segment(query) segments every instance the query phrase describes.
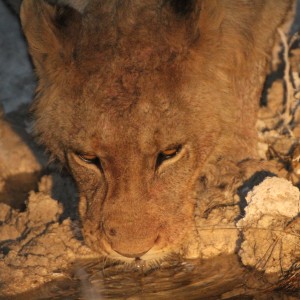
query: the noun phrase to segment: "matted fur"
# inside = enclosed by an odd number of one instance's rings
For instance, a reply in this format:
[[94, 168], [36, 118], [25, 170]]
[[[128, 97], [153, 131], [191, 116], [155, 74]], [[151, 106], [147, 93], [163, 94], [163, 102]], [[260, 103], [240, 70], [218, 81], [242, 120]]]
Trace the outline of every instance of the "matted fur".
[[[199, 177], [216, 178], [220, 172], [224, 181], [227, 174], [234, 177], [232, 165], [246, 159], [256, 158], [256, 141], [255, 122], [259, 99], [277, 27], [282, 23], [293, 2], [286, 0], [203, 0], [193, 1], [143, 0], [114, 0], [90, 1], [82, 12], [63, 6], [52, 6], [43, 1], [24, 0], [21, 11], [22, 23], [39, 79], [36, 101], [34, 105], [35, 119], [35, 132], [40, 143], [44, 144], [54, 157], [69, 165], [80, 192], [80, 213], [86, 242], [94, 249], [109, 256], [124, 259], [139, 257], [145, 259], [160, 258], [174, 251], [188, 256], [188, 246], [198, 239], [194, 216], [196, 201], [201, 202], [201, 193], [197, 193], [199, 186]], [[160, 152], [180, 145], [181, 149], [177, 155], [157, 166], [157, 158]], [[77, 155], [84, 153], [96, 155], [101, 161], [101, 166], [85, 162]]]

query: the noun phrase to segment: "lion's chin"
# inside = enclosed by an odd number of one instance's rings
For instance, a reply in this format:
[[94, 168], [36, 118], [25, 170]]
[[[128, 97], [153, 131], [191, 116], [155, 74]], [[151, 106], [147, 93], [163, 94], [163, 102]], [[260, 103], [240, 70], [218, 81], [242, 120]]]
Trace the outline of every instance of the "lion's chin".
[[180, 247], [175, 247], [171, 248], [169, 247], [161, 249], [155, 249], [155, 247], [140, 257], [130, 257], [124, 256], [119, 253], [111, 248], [110, 245], [102, 240], [99, 246], [96, 250], [94, 245], [89, 245], [88, 240], [87, 242], [88, 246], [95, 251], [99, 253], [103, 258], [111, 263], [115, 262], [126, 265], [135, 269], [150, 269], [159, 267], [163, 262], [173, 261], [177, 261], [181, 260], [185, 257], [184, 252]]
[[115, 266], [118, 270], [139, 272], [146, 273], [153, 271], [157, 269], [162, 269], [176, 266], [181, 263], [185, 260], [180, 254], [174, 252], [170, 253], [166, 252], [164, 253], [150, 253], [146, 255], [141, 258], [130, 258], [124, 257], [116, 253], [112, 253], [103, 257], [107, 266]]
[[143, 257], [133, 257], [131, 258], [121, 255], [112, 249], [106, 256], [111, 259], [125, 262], [126, 263], [131, 263], [138, 266], [139, 265], [145, 265], [152, 261], [163, 261], [167, 259], [171, 255], [169, 251], [150, 251], [142, 256]]

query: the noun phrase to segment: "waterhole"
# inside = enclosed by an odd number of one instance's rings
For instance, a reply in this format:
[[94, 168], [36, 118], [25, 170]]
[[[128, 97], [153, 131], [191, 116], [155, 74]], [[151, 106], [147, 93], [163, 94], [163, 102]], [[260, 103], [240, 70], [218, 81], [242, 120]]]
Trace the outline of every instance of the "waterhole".
[[254, 299], [300, 299], [300, 292], [293, 292], [282, 289], [274, 289], [271, 282], [273, 278], [267, 278], [261, 273], [243, 268], [235, 254], [228, 256], [221, 256], [214, 259], [205, 261], [197, 260], [183, 261], [175, 257], [160, 263], [156, 263], [151, 267], [141, 267], [141, 263], [129, 265], [121, 263], [102, 260], [78, 261], [65, 273], [65, 277], [51, 282], [35, 290], [8, 299], [20, 300], [27, 299], [83, 299], [87, 300], [106, 299], [202, 299], [239, 299], [243, 300]]

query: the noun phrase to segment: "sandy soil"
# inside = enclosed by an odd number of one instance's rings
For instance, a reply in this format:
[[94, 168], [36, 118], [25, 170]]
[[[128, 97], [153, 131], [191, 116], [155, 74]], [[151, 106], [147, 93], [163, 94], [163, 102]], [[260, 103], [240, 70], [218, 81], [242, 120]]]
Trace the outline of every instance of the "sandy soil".
[[[241, 218], [239, 206], [216, 209], [207, 219], [197, 219], [199, 228], [212, 228], [200, 232], [197, 256], [203, 259], [213, 258], [223, 254], [238, 253], [243, 265], [270, 274], [275, 274], [274, 281], [295, 286], [297, 281], [290, 281], [289, 277], [297, 278], [297, 266], [300, 259], [299, 241], [300, 221], [299, 217], [300, 201], [299, 185], [300, 167], [300, 150], [299, 146], [300, 128], [300, 111], [299, 107], [300, 89], [300, 50], [296, 41], [290, 53], [290, 58], [282, 72], [273, 73], [265, 91], [266, 96], [259, 113], [257, 125], [259, 137], [258, 148], [261, 158], [275, 161], [285, 178], [269, 177], [248, 192], [245, 205], [245, 213]], [[6, 297], [38, 287], [49, 281], [65, 276], [64, 270], [77, 259], [97, 258], [97, 254], [84, 245], [80, 232], [80, 225], [77, 214], [76, 192], [71, 179], [48, 167], [46, 158], [41, 149], [34, 145], [30, 136], [30, 120], [26, 116], [27, 107], [5, 116], [3, 112], [0, 121], [0, 268], [0, 296]], [[283, 76], [292, 73], [292, 79]]]

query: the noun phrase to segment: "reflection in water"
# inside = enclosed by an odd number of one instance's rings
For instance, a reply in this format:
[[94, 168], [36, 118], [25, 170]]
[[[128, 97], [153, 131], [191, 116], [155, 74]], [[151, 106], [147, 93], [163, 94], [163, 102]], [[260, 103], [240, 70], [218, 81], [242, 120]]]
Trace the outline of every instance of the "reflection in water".
[[119, 262], [97, 261], [85, 261], [77, 262], [63, 280], [54, 281], [33, 292], [14, 298], [15, 299], [83, 299], [89, 300], [108, 299], [299, 299], [299, 295], [294, 297], [278, 292], [271, 292], [272, 286], [262, 274], [243, 269], [236, 255], [222, 256], [206, 261], [182, 261], [177, 257], [172, 257], [169, 261], [150, 268], [142, 265], [125, 265]]

